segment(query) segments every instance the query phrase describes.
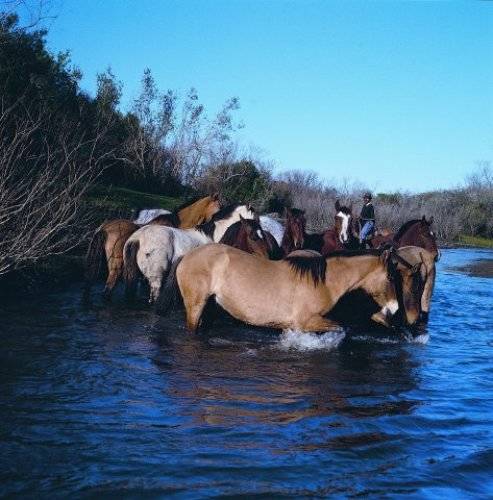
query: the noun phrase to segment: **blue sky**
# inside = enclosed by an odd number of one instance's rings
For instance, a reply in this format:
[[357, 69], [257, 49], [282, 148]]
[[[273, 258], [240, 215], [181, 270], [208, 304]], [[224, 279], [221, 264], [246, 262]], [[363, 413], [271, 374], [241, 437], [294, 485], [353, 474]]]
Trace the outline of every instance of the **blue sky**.
[[124, 106], [137, 94], [143, 69], [150, 66], [159, 86], [185, 93], [190, 86], [196, 87], [203, 102], [212, 113], [229, 96], [238, 96], [242, 105], [237, 117], [245, 123], [241, 139], [261, 147], [280, 170], [296, 168], [314, 170], [326, 179], [341, 180], [344, 176], [363, 182], [378, 191], [400, 189], [418, 191], [455, 186], [473, 169], [477, 160], [493, 160], [493, 2], [401, 1], [301, 1], [213, 0], [187, 1], [63, 0], [47, 37], [52, 51], [70, 49], [73, 61], [84, 73], [82, 87], [93, 93], [97, 74], [109, 66], [124, 84]]

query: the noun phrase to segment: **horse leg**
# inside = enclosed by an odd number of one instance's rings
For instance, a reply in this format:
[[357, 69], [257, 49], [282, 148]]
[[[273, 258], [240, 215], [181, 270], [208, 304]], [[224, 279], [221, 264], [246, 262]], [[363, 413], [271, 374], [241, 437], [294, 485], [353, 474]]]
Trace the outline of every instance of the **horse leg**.
[[160, 293], [162, 281], [162, 276], [158, 276], [160, 277], [155, 277], [154, 279], [149, 281], [150, 289], [149, 303], [151, 304], [156, 303]]
[[210, 295], [205, 293], [200, 293], [200, 290], [189, 288], [182, 294], [185, 307], [187, 328], [193, 333], [197, 332], [204, 309], [208, 301]]
[[340, 325], [335, 322], [325, 318], [319, 315], [314, 315], [308, 319], [305, 323], [301, 325], [300, 329], [304, 331], [318, 332], [322, 332], [329, 331], [335, 329], [340, 329]]
[[109, 272], [108, 277], [106, 281], [105, 288], [103, 294], [104, 299], [109, 300], [113, 289], [116, 285], [119, 279], [122, 274], [123, 266], [123, 259], [112, 258], [108, 263], [108, 268]]

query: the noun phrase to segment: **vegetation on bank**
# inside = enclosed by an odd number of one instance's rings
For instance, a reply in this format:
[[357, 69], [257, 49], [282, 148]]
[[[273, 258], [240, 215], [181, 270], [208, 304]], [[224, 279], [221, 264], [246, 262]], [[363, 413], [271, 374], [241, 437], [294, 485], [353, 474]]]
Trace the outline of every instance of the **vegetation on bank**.
[[[0, 276], [55, 256], [81, 250], [96, 226], [105, 218], [129, 216], [137, 208], [150, 207], [172, 209], [191, 195], [219, 192], [224, 201], [250, 202], [261, 212], [281, 211], [285, 206], [305, 209], [310, 230], [321, 230], [332, 225], [336, 198], [353, 206], [354, 214], [360, 213], [361, 193], [368, 187], [331, 184], [305, 168], [276, 174], [271, 165], [257, 154], [245, 151], [234, 137], [240, 126], [235, 118], [239, 105], [238, 98], [230, 97], [216, 113], [209, 113], [201, 102], [194, 88], [184, 94], [158, 88], [148, 68], [142, 76], [141, 91], [128, 110], [121, 110], [122, 85], [109, 68], [98, 75], [96, 95], [88, 95], [80, 86], [81, 72], [71, 61], [68, 53], [51, 54], [46, 47], [47, 32], [34, 25], [22, 27], [15, 12], [2, 12], [0, 16], [0, 243]], [[460, 188], [419, 194], [399, 193], [381, 193], [375, 196], [378, 225], [395, 230], [407, 219], [434, 216], [437, 235], [443, 241], [488, 246], [493, 234], [493, 170], [484, 162]], [[16, 2], [6, 4], [14, 9]]]
[[103, 212], [111, 210], [117, 210], [130, 213], [135, 210], [141, 208], [161, 208], [171, 210], [183, 203], [185, 197], [175, 197], [139, 191], [123, 187], [113, 186], [105, 186], [97, 185], [87, 195], [85, 199], [88, 204], [92, 207]]
[[470, 247], [487, 248], [493, 249], [493, 238], [487, 238], [476, 236], [460, 235], [458, 239], [458, 243], [462, 245]]

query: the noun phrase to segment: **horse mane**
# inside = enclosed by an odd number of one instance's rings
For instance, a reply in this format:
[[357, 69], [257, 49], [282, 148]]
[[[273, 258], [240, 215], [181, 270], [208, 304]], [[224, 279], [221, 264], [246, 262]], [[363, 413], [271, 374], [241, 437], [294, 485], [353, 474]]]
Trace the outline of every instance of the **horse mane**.
[[414, 219], [406, 222], [402, 225], [396, 233], [393, 238], [394, 242], [401, 238], [406, 231], [413, 225], [422, 221], [419, 219]]
[[311, 276], [315, 286], [325, 281], [326, 271], [326, 261], [324, 257], [320, 255], [320, 256], [307, 257], [303, 256], [289, 256], [285, 258], [296, 275], [301, 279], [305, 276]]
[[216, 213], [212, 217], [209, 221], [199, 225], [196, 228], [201, 231], [208, 236], [212, 237], [215, 227], [215, 223], [220, 220], [227, 219], [234, 211], [237, 207], [241, 205], [240, 203], [233, 203], [222, 208]]

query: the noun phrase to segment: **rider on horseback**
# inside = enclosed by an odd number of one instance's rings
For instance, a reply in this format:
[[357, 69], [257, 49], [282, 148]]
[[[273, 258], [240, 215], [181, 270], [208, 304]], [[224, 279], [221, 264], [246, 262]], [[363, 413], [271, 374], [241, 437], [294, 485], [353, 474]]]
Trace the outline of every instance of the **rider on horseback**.
[[375, 229], [375, 214], [373, 205], [371, 201], [372, 200], [372, 196], [370, 192], [366, 192], [363, 196], [364, 204], [361, 211], [360, 216], [360, 244], [364, 244], [367, 239], [371, 237]]

